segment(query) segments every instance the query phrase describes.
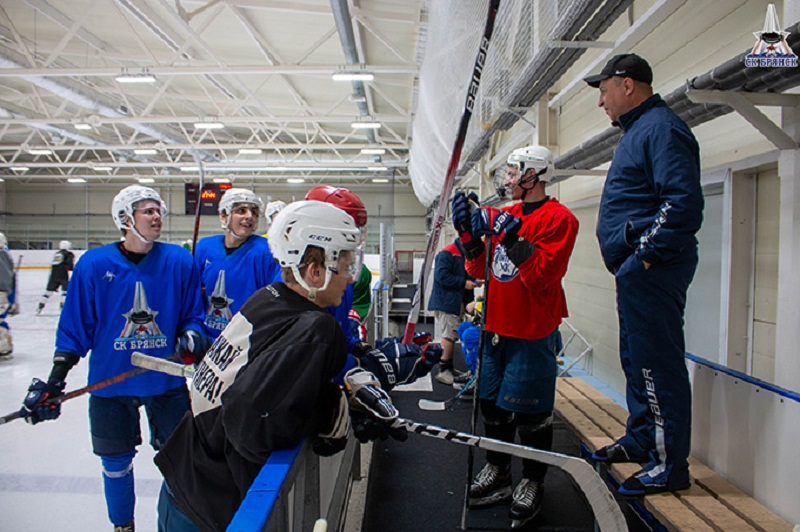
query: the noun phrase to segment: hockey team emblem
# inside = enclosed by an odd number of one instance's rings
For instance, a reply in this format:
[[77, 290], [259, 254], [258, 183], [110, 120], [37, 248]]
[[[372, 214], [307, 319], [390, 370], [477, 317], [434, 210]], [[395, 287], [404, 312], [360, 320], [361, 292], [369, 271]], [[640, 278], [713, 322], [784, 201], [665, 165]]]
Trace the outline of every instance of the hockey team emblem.
[[750, 67], [760, 67], [764, 68], [775, 67], [797, 67], [797, 56], [785, 40], [790, 32], [782, 31], [774, 4], [768, 4], [763, 30], [755, 33], [756, 43], [751, 51], [745, 58], [745, 66]]
[[159, 312], [154, 310], [149, 307], [145, 290], [142, 282], [138, 281], [135, 286], [134, 299], [132, 309], [122, 315], [126, 318], [126, 323], [119, 337], [115, 341], [115, 350], [137, 350], [163, 348], [167, 346], [167, 338], [161, 331], [155, 319]]
[[502, 282], [509, 281], [518, 275], [518, 269], [510, 260], [507, 255], [505, 246], [501, 245], [496, 245], [494, 249], [494, 255], [491, 267], [491, 271], [494, 278]]
[[234, 300], [228, 297], [226, 291], [225, 270], [220, 270], [215, 285], [214, 289], [209, 299], [209, 303], [205, 320], [205, 325], [212, 330], [224, 330], [232, 318], [232, 313], [229, 306]]

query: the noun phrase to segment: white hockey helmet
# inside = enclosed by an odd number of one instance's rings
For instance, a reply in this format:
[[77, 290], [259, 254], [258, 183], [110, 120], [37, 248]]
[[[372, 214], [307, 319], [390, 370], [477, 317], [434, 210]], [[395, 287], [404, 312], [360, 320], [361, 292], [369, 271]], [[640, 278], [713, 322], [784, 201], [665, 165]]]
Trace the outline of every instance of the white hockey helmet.
[[64, 250], [70, 250], [72, 249], [72, 245], [70, 241], [63, 240], [59, 242], [59, 249]]
[[140, 201], [151, 200], [159, 204], [162, 217], [166, 216], [168, 212], [166, 205], [157, 191], [151, 188], [138, 185], [131, 185], [121, 190], [113, 199], [111, 213], [117, 228], [124, 230], [129, 230], [144, 242], [150, 243], [140, 235], [133, 225], [133, 221], [134, 205]]
[[258, 211], [255, 214], [255, 224], [254, 231], [258, 226], [258, 221], [260, 214], [264, 209], [263, 201], [253, 191], [242, 188], [230, 188], [224, 193], [219, 202], [218, 207], [218, 213], [227, 215], [228, 219], [227, 223], [220, 219], [221, 228], [229, 232], [238, 238], [230, 229], [230, 217], [235, 205], [240, 204], [247, 204], [254, 205]]
[[[309, 299], [313, 300], [317, 291], [327, 288], [331, 273], [337, 272], [339, 258], [342, 252], [355, 251], [360, 241], [360, 232], [351, 216], [331, 204], [318, 201], [304, 201], [293, 202], [279, 213], [270, 227], [268, 234], [269, 247], [282, 268], [291, 268], [298, 283], [309, 292]], [[308, 246], [315, 246], [325, 250], [326, 279], [322, 287], [315, 289], [308, 287], [299, 273], [299, 267]]]
[[[516, 174], [518, 180], [515, 184], [527, 189], [533, 188], [538, 182], [550, 182], [554, 175], [554, 159], [551, 151], [547, 147], [532, 145], [514, 150], [507, 159], [507, 172], [495, 172], [494, 183], [499, 196], [503, 197], [511, 193], [510, 187], [506, 185], [508, 173], [512, 171]], [[533, 174], [525, 178], [525, 174], [530, 170], [535, 170]], [[534, 181], [531, 187], [522, 186], [530, 181]]]
[[7, 248], [8, 244], [7, 238], [6, 237], [4, 233], [0, 232], [0, 248]]
[[288, 205], [284, 202], [279, 200], [267, 202], [265, 215], [268, 222], [271, 222], [272, 216], [284, 209]]

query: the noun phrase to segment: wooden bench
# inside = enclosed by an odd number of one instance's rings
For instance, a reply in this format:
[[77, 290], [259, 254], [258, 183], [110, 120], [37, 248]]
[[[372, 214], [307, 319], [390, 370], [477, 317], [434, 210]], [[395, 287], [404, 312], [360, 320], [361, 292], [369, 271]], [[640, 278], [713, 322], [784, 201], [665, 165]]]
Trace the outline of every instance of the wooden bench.
[[[664, 493], [631, 500], [640, 512], [642, 508], [666, 530], [675, 531], [685, 530], [698, 531], [761, 531], [765, 532], [792, 531], [793, 526], [691, 456], [690, 467], [693, 483], [690, 489], [674, 493]], [[558, 379], [555, 414], [581, 439], [583, 451], [589, 455], [597, 449], [613, 442], [624, 434], [627, 411], [581, 378], [570, 377]], [[636, 464], [612, 464], [607, 470], [610, 483], [617, 485], [641, 468]]]

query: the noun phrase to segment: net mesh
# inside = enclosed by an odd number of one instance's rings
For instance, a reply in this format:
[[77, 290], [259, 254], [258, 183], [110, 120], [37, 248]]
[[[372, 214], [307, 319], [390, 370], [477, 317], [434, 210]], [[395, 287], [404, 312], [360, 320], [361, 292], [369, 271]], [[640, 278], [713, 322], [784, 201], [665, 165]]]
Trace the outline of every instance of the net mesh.
[[[430, 3], [424, 56], [420, 69], [418, 97], [412, 132], [413, 141], [410, 153], [409, 170], [416, 196], [426, 207], [434, 204], [441, 192], [447, 168], [453, 149], [459, 121], [463, 112], [469, 82], [488, 13], [489, 0], [437, 0]], [[477, 102], [469, 127], [464, 147], [473, 146], [502, 113], [508, 110], [507, 95], [520, 74], [557, 28], [559, 13], [569, 4], [580, 3], [563, 0], [542, 2], [526, 0], [502, 0], [496, 21], [480, 85]]]

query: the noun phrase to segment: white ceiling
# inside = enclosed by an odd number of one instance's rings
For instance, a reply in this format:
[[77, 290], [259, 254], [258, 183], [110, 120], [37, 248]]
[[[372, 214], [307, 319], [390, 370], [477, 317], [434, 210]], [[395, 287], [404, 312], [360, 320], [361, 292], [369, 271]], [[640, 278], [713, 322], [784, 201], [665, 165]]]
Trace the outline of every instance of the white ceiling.
[[[144, 178], [184, 181], [197, 179], [197, 159], [202, 160], [206, 178], [231, 176], [275, 182], [298, 176], [312, 182], [367, 183], [377, 176], [408, 182], [407, 164], [414, 96], [421, 53], [419, 41], [424, 41], [425, 0], [212, 0], [11, 0], [0, 3], [0, 179], [28, 182], [64, 182], [72, 176], [103, 182]], [[347, 69], [349, 62], [375, 75], [374, 81], [363, 83], [364, 103], [352, 101], [361, 90], [357, 83], [332, 81], [332, 73]], [[348, 24], [338, 24], [333, 12], [338, 3], [347, 6], [353, 39], [350, 49], [341, 42]], [[125, 71], [130, 74], [154, 74], [155, 83], [122, 84], [114, 78]], [[383, 126], [373, 133], [350, 127], [355, 119], [376, 119]], [[361, 149], [377, 145], [388, 150], [381, 156], [360, 154]], [[213, 130], [196, 129], [196, 122], [221, 122], [225, 128]], [[32, 155], [28, 149], [49, 148], [52, 155]], [[263, 149], [261, 154], [239, 154], [244, 147]], [[154, 154], [134, 154], [133, 148], [153, 148]], [[383, 164], [385, 171], [367, 169]], [[78, 124], [88, 124], [89, 129], [77, 129]]]

